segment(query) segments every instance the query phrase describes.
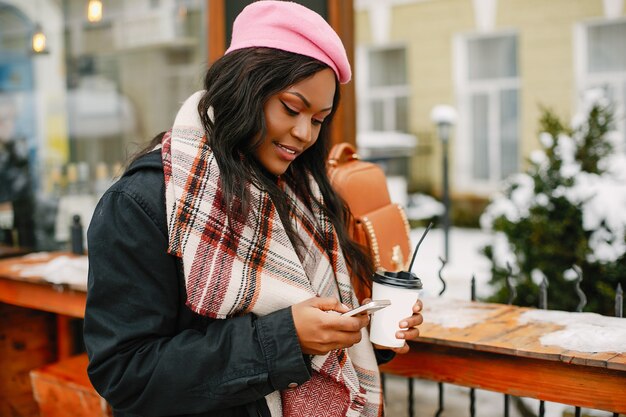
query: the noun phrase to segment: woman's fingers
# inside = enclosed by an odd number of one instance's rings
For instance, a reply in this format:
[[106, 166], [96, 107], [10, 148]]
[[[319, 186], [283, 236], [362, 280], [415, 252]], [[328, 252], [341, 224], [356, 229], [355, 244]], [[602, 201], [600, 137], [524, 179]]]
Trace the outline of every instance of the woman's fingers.
[[418, 328], [409, 328], [409, 329], [396, 332], [396, 338], [400, 339], [411, 340], [416, 340], [419, 336], [420, 333]]
[[414, 314], [410, 317], [407, 318], [400, 321], [399, 326], [402, 329], [407, 329], [405, 330], [399, 330], [396, 334], [396, 338], [400, 339], [409, 340], [414, 340], [418, 338], [420, 333], [417, 327], [423, 323], [423, 317], [421, 313], [423, 308], [423, 304], [421, 300], [417, 300], [413, 307]]
[[405, 328], [417, 326], [421, 325], [423, 322], [423, 316], [419, 313], [412, 316], [402, 320], [399, 324], [400, 329], [401, 328]]
[[[315, 297], [292, 306], [292, 312], [297, 333], [303, 352], [309, 354], [324, 354], [335, 349], [346, 348], [360, 342], [362, 336], [361, 329], [369, 324], [370, 317], [367, 313], [350, 317], [344, 317], [339, 314], [348, 311], [347, 307], [334, 298], [330, 297]], [[396, 334], [397, 338], [403, 340], [415, 340], [420, 336], [418, 327], [423, 322], [422, 311], [423, 305], [421, 300], [417, 300], [412, 309], [414, 315], [404, 319], [399, 323], [400, 327], [407, 330], [399, 330]], [[398, 353], [406, 353], [410, 349], [406, 343], [400, 348], [391, 349]], [[362, 303], [366, 303], [370, 299], [365, 299]]]
[[[369, 314], [361, 314], [351, 317], [336, 317], [339, 319], [336, 325], [337, 330], [351, 332], [360, 332], [361, 329], [369, 324]], [[347, 320], [351, 318], [353, 320]]]
[[323, 311], [336, 311], [342, 313], [347, 312], [349, 309], [337, 299], [333, 297], [314, 297], [305, 301], [302, 303], [306, 303]]
[[303, 353], [310, 354], [324, 354], [331, 350], [350, 347], [361, 340], [361, 329], [369, 324], [369, 317], [365, 315], [359, 315], [351, 317], [343, 317], [339, 313], [349, 310], [337, 300], [333, 298], [314, 297], [292, 306], [292, 314], [296, 331]]
[[402, 354], [408, 353], [410, 349], [409, 345], [406, 342], [402, 347], [396, 348], [392, 348], [391, 350], [395, 352], [395, 353]]

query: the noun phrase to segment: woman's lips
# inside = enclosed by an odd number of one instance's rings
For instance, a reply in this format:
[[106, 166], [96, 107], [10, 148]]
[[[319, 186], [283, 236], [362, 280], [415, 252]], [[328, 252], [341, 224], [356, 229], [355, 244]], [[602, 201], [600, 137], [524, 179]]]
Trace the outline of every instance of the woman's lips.
[[301, 152], [296, 148], [280, 144], [281, 143], [274, 142], [275, 149], [280, 158], [289, 161], [293, 161]]

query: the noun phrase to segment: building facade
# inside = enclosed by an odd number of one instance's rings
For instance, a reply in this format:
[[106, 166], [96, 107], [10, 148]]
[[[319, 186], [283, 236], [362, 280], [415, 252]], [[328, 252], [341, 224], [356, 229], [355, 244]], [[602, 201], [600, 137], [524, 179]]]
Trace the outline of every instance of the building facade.
[[357, 105], [359, 109], [357, 123], [360, 131], [377, 130], [409, 132], [417, 136], [418, 142], [411, 169], [410, 188], [439, 194], [441, 190], [441, 147], [430, 114], [435, 105], [445, 104], [453, 106], [458, 113], [450, 147], [450, 174], [452, 195], [457, 197], [487, 197], [499, 188], [502, 179], [525, 168], [529, 153], [538, 147], [539, 119], [542, 107], [549, 108], [567, 122], [576, 112], [583, 94], [588, 88], [601, 87], [615, 104], [617, 126], [626, 142], [626, 121], [623, 113], [626, 100], [626, 17], [622, 0], [362, 0], [355, 3]]
[[[537, 132], [541, 105], [566, 119], [575, 113], [582, 93], [589, 88], [601, 86], [614, 101], [618, 112], [617, 127], [626, 136], [624, 105], [626, 101], [626, 17], [622, 0], [355, 0], [352, 16], [352, 0], [302, 1], [321, 10], [341, 30], [351, 55], [354, 34], [356, 106], [351, 89], [344, 93], [343, 116], [349, 127], [356, 107], [358, 137], [367, 138], [372, 158], [385, 159], [400, 188], [442, 194], [442, 147], [429, 113], [437, 104], [453, 105], [458, 114], [450, 146], [450, 181], [453, 198], [485, 198], [498, 189], [501, 179], [524, 168], [526, 158], [538, 145]], [[213, 8], [221, 9], [228, 22], [249, 0], [0, 0], [0, 157], [0, 178], [11, 178], [0, 191], [0, 242], [31, 245], [34, 238], [39, 249], [54, 249], [67, 242], [70, 216], [64, 209], [78, 207], [86, 230], [96, 199], [120, 173], [122, 166], [148, 139], [170, 126], [178, 106], [190, 93], [200, 89], [211, 51], [219, 54], [209, 22]], [[12, 230], [26, 212], [33, 221], [24, 223], [21, 239]], [[353, 142], [353, 127], [335, 136]], [[21, 209], [11, 208], [9, 202], [19, 200]], [[417, 146], [406, 140], [417, 136]]]

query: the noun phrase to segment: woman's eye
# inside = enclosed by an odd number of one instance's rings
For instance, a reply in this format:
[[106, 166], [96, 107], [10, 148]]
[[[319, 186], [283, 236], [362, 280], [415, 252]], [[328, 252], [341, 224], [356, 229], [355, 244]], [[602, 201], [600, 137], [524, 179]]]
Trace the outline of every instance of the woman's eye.
[[312, 120], [312, 124], [315, 125], [321, 125], [323, 122], [323, 120], [313, 119]]
[[299, 114], [296, 110], [293, 109], [283, 102], [281, 100], [281, 103], [284, 107], [288, 114], [295, 116]]

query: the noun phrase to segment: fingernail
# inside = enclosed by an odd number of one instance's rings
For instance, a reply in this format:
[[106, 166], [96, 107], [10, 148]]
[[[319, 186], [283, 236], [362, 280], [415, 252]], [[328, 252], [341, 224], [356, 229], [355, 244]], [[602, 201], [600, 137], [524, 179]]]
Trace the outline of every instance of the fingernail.
[[396, 338], [399, 339], [404, 339], [404, 333], [400, 332], [397, 332], [396, 334]]
[[408, 323], [407, 321], [404, 321], [400, 322], [400, 327], [402, 328], [406, 328], [408, 327]]
[[349, 310], [349, 307], [343, 303], [341, 304], [344, 308]]

